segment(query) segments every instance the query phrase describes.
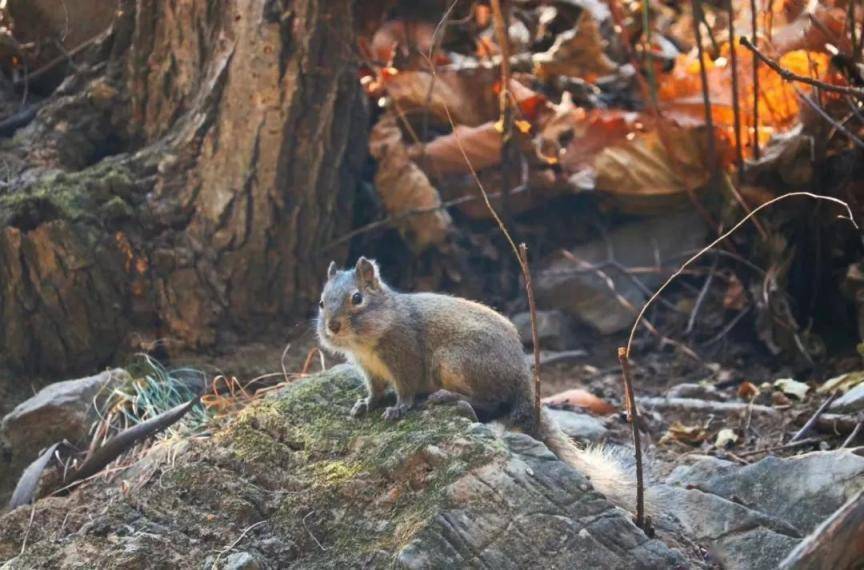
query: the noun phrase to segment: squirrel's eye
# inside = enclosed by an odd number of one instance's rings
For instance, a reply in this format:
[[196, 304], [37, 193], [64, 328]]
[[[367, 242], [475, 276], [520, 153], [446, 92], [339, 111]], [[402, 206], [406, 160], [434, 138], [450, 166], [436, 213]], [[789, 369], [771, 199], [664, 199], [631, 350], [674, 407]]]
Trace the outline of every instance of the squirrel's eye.
[[324, 307], [324, 303], [323, 299], [319, 301], [319, 306], [322, 310]]
[[363, 300], [362, 294], [358, 291], [359, 292], [354, 292], [354, 293], [351, 298], [352, 304], [357, 305], [359, 305]]

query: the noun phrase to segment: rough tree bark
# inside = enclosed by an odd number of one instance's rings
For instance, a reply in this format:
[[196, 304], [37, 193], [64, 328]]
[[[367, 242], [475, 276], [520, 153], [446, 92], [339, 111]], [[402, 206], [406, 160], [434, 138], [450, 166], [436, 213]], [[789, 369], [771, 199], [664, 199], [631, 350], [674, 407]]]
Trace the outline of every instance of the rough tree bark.
[[244, 0], [223, 4], [206, 1], [123, 0], [110, 29], [81, 54], [74, 73], [63, 82], [30, 125], [0, 145], [0, 174], [7, 173], [0, 189], [0, 354], [11, 367], [57, 375], [102, 366], [120, 351], [152, 338], [167, 338], [189, 349], [216, 343], [222, 330], [251, 330], [265, 323], [301, 317], [316, 295], [324, 262], [315, 251], [350, 225], [354, 185], [364, 156], [366, 119], [353, 52], [352, 0], [316, 1]]

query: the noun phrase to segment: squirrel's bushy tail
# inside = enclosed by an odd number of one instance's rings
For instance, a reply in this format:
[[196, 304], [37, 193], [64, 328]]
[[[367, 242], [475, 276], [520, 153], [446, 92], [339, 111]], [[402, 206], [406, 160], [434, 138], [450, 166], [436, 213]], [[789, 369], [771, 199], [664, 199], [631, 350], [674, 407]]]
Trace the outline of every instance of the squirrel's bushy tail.
[[577, 446], [561, 428], [551, 414], [543, 407], [540, 417], [538, 437], [558, 458], [589, 478], [594, 488], [608, 498], [612, 503], [629, 511], [635, 509], [636, 486], [634, 470], [630, 468], [619, 452], [612, 448], [601, 446], [592, 446], [584, 448]]

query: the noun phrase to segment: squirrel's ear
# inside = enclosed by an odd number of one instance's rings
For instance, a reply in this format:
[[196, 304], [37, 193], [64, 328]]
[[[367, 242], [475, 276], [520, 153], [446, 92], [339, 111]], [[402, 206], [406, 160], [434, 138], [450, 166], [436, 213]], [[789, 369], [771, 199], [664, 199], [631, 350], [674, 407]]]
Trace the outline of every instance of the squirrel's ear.
[[374, 260], [370, 260], [361, 256], [358, 260], [355, 268], [358, 281], [361, 285], [371, 288], [377, 288], [380, 283], [379, 269]]
[[335, 261], [331, 261], [328, 267], [327, 272], [327, 277], [328, 279], [332, 279], [335, 275], [337, 272], [337, 266]]

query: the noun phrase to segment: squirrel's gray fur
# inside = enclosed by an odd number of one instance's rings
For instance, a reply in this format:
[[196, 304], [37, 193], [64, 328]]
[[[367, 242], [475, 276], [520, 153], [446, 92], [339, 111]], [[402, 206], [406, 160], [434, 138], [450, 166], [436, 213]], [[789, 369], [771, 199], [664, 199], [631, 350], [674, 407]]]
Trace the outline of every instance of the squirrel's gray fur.
[[354, 269], [340, 270], [331, 262], [319, 305], [317, 332], [323, 348], [342, 354], [364, 374], [369, 395], [357, 401], [351, 413], [356, 417], [382, 405], [387, 387], [393, 387], [397, 397], [395, 405], [385, 408], [384, 419], [398, 420], [422, 399], [441, 402], [460, 399], [468, 402], [482, 420], [500, 419], [507, 425], [540, 439], [560, 458], [590, 478], [597, 489], [621, 506], [631, 505], [633, 491], [632, 476], [603, 448], [581, 449], [574, 445], [545, 410], [535, 418], [531, 372], [523, 353], [522, 345], [514, 325], [505, 317], [483, 304], [452, 296], [430, 293], [403, 293], [392, 290], [382, 279], [375, 261], [360, 257]]

